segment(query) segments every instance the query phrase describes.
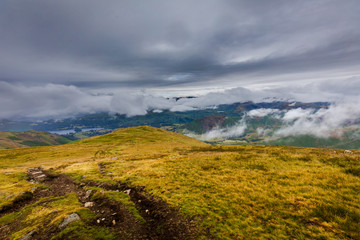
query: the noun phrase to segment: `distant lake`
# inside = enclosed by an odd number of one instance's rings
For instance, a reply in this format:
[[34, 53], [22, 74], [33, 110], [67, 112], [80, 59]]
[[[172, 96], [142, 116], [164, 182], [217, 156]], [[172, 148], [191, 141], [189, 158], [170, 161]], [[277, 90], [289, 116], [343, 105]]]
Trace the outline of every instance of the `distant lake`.
[[[75, 130], [73, 129], [67, 129], [69, 130], [64, 130], [48, 131], [49, 132], [55, 134], [61, 135], [65, 135], [73, 133], [75, 133]], [[80, 130], [82, 130], [82, 132], [86, 132], [94, 130], [101, 130], [105, 128], [84, 128]]]

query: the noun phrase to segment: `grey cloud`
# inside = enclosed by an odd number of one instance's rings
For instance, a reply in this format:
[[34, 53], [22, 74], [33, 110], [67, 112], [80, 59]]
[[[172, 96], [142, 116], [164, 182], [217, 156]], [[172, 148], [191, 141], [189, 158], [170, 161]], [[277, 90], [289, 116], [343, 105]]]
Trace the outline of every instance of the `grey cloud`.
[[[144, 88], [177, 86], [208, 85], [218, 86], [222, 84], [222, 79], [235, 74], [231, 81], [233, 87], [253, 82], [267, 83], [279, 75], [303, 73], [305, 78], [311, 78], [315, 71], [343, 71], [349, 68], [353, 69], [352, 74], [359, 74], [358, 69], [360, 62], [360, 31], [358, 27], [360, 6], [357, 1], [268, 1], [160, 1], [156, 0], [144, 2], [134, 1], [54, 1], [36, 0], [31, 2], [22, 0], [14, 1], [5, 0], [0, 2], [0, 64], [1, 78], [8, 81], [29, 84], [71, 84], [76, 86], [89, 88], [118, 87]], [[181, 74], [190, 76], [187, 78], [173, 78]], [[261, 80], [253, 76], [262, 76]], [[294, 80], [290, 78], [282, 81]]]
[[[228, 104], [247, 101], [260, 102], [278, 100], [294, 100], [307, 102], [318, 101], [329, 101], [338, 105], [346, 107], [343, 103], [349, 103], [353, 102], [356, 106], [360, 101], [357, 91], [351, 91], [352, 88], [357, 89], [359, 78], [354, 77], [349, 79], [344, 79], [341, 81], [323, 81], [316, 84], [311, 83], [296, 87], [292, 86], [275, 87], [261, 90], [252, 90], [240, 87], [226, 90], [219, 92], [212, 92], [193, 98], [184, 98], [177, 101], [163, 97], [150, 94], [145, 90], [135, 90], [131, 88], [99, 91], [95, 89], [86, 90], [72, 85], [50, 84], [34, 86], [17, 83], [0, 82], [0, 118], [27, 118], [36, 119], [63, 118], [79, 114], [83, 114], [99, 112], [113, 112], [123, 114], [130, 116], [146, 114], [150, 110], [188, 111], [205, 108], [222, 104]], [[253, 112], [249, 112], [250, 116], [261, 116], [277, 112], [272, 110], [260, 110]]]

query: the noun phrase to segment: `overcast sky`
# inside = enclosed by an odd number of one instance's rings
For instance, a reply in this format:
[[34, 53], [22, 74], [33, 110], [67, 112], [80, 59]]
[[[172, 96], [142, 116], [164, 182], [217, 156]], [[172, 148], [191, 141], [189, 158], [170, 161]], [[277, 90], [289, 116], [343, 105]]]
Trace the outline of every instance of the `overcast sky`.
[[[39, 0], [0, 0], [0, 99], [4, 104], [0, 108], [0, 118], [25, 115], [26, 110], [36, 115], [60, 116], [70, 109], [67, 113], [108, 110], [110, 104], [119, 104], [114, 97], [119, 91], [122, 96], [134, 91], [158, 96], [197, 95], [234, 88], [264, 93], [268, 92], [275, 96], [292, 95], [308, 99], [326, 99], [330, 96], [338, 98], [358, 95], [360, 88], [360, 2], [356, 0], [318, 0], [314, 1], [294, 0], [202, 0], [161, 0], [128, 0], [63, 0], [59, 1]], [[75, 94], [80, 105], [71, 106]]]

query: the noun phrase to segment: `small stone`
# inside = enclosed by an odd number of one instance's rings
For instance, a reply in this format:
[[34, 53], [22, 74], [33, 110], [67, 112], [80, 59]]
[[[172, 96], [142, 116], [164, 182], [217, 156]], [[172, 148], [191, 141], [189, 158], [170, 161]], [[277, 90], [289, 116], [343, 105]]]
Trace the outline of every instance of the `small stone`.
[[32, 235], [36, 232], [34, 231], [35, 230], [31, 231], [22, 237], [18, 239], [20, 240], [31, 240], [32, 239]]
[[105, 211], [103, 210], [101, 210], [102, 215]]
[[22, 195], [26, 193], [24, 192], [19, 192], [21, 193], [16, 193], [8, 196], [6, 197], [5, 198], [5, 199], [9, 199], [15, 196]]
[[100, 219], [103, 221], [105, 221], [105, 218]]
[[82, 178], [84, 178], [88, 177], [88, 175], [82, 175]]
[[97, 223], [99, 224], [100, 223], [100, 219], [97, 219]]
[[128, 196], [130, 194], [131, 190], [132, 189], [128, 189], [123, 192], [126, 193]]
[[93, 191], [94, 190], [89, 189], [91, 190], [87, 190], [85, 196], [85, 198], [89, 198], [91, 195]]
[[117, 213], [113, 213], [112, 216], [117, 215]]
[[74, 213], [73, 213], [66, 218], [64, 220], [58, 227], [60, 228], [58, 229], [63, 229], [69, 224], [75, 221], [81, 220], [80, 219], [80, 218], [78, 214]]
[[138, 200], [138, 203], [141, 203], [141, 200]]
[[147, 209], [146, 208], [145, 213], [149, 214], [149, 210]]
[[94, 206], [94, 202], [86, 202], [84, 205], [84, 207], [89, 208]]
[[116, 223], [116, 221], [114, 220], [112, 222], [114, 226]]
[[32, 194], [33, 193], [37, 190], [37, 187], [33, 187], [31, 190]]

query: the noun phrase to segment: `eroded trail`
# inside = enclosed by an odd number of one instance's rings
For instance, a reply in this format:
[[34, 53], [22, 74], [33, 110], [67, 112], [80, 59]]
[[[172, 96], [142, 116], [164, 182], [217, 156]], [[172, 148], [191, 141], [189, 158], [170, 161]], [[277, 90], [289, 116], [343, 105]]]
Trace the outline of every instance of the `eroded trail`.
[[[40, 168], [33, 168], [28, 170], [28, 181], [40, 184], [46, 187], [38, 188], [34, 188], [28, 193], [24, 193], [27, 197], [21, 199], [0, 212], [0, 217], [9, 214], [19, 211], [27, 206], [41, 202], [42, 205], [44, 200], [68, 195], [69, 194], [76, 194], [77, 198], [81, 205], [90, 210], [97, 217], [85, 223], [88, 228], [92, 226], [103, 228], [114, 234], [114, 239], [195, 239], [198, 235], [197, 224], [191, 219], [183, 217], [177, 210], [172, 208], [162, 200], [146, 193], [144, 188], [131, 186], [124, 184], [118, 184], [102, 183], [91, 181], [76, 182], [68, 176], [63, 174], [58, 175], [52, 174]], [[71, 221], [82, 221], [81, 217], [75, 213], [63, 222], [64, 226], [58, 226], [48, 225], [51, 220], [51, 216], [47, 222], [44, 222], [43, 227], [27, 232], [22, 239], [51, 239], [53, 236], [56, 239], [73, 239], [70, 230], [64, 234], [60, 233], [67, 227], [71, 226]], [[0, 239], [10, 239], [11, 234], [17, 232], [26, 227], [23, 224], [23, 220], [21, 217], [16, 220], [0, 227]], [[120, 201], [110, 196], [121, 196], [127, 201]], [[64, 223], [68, 219], [70, 223]]]

